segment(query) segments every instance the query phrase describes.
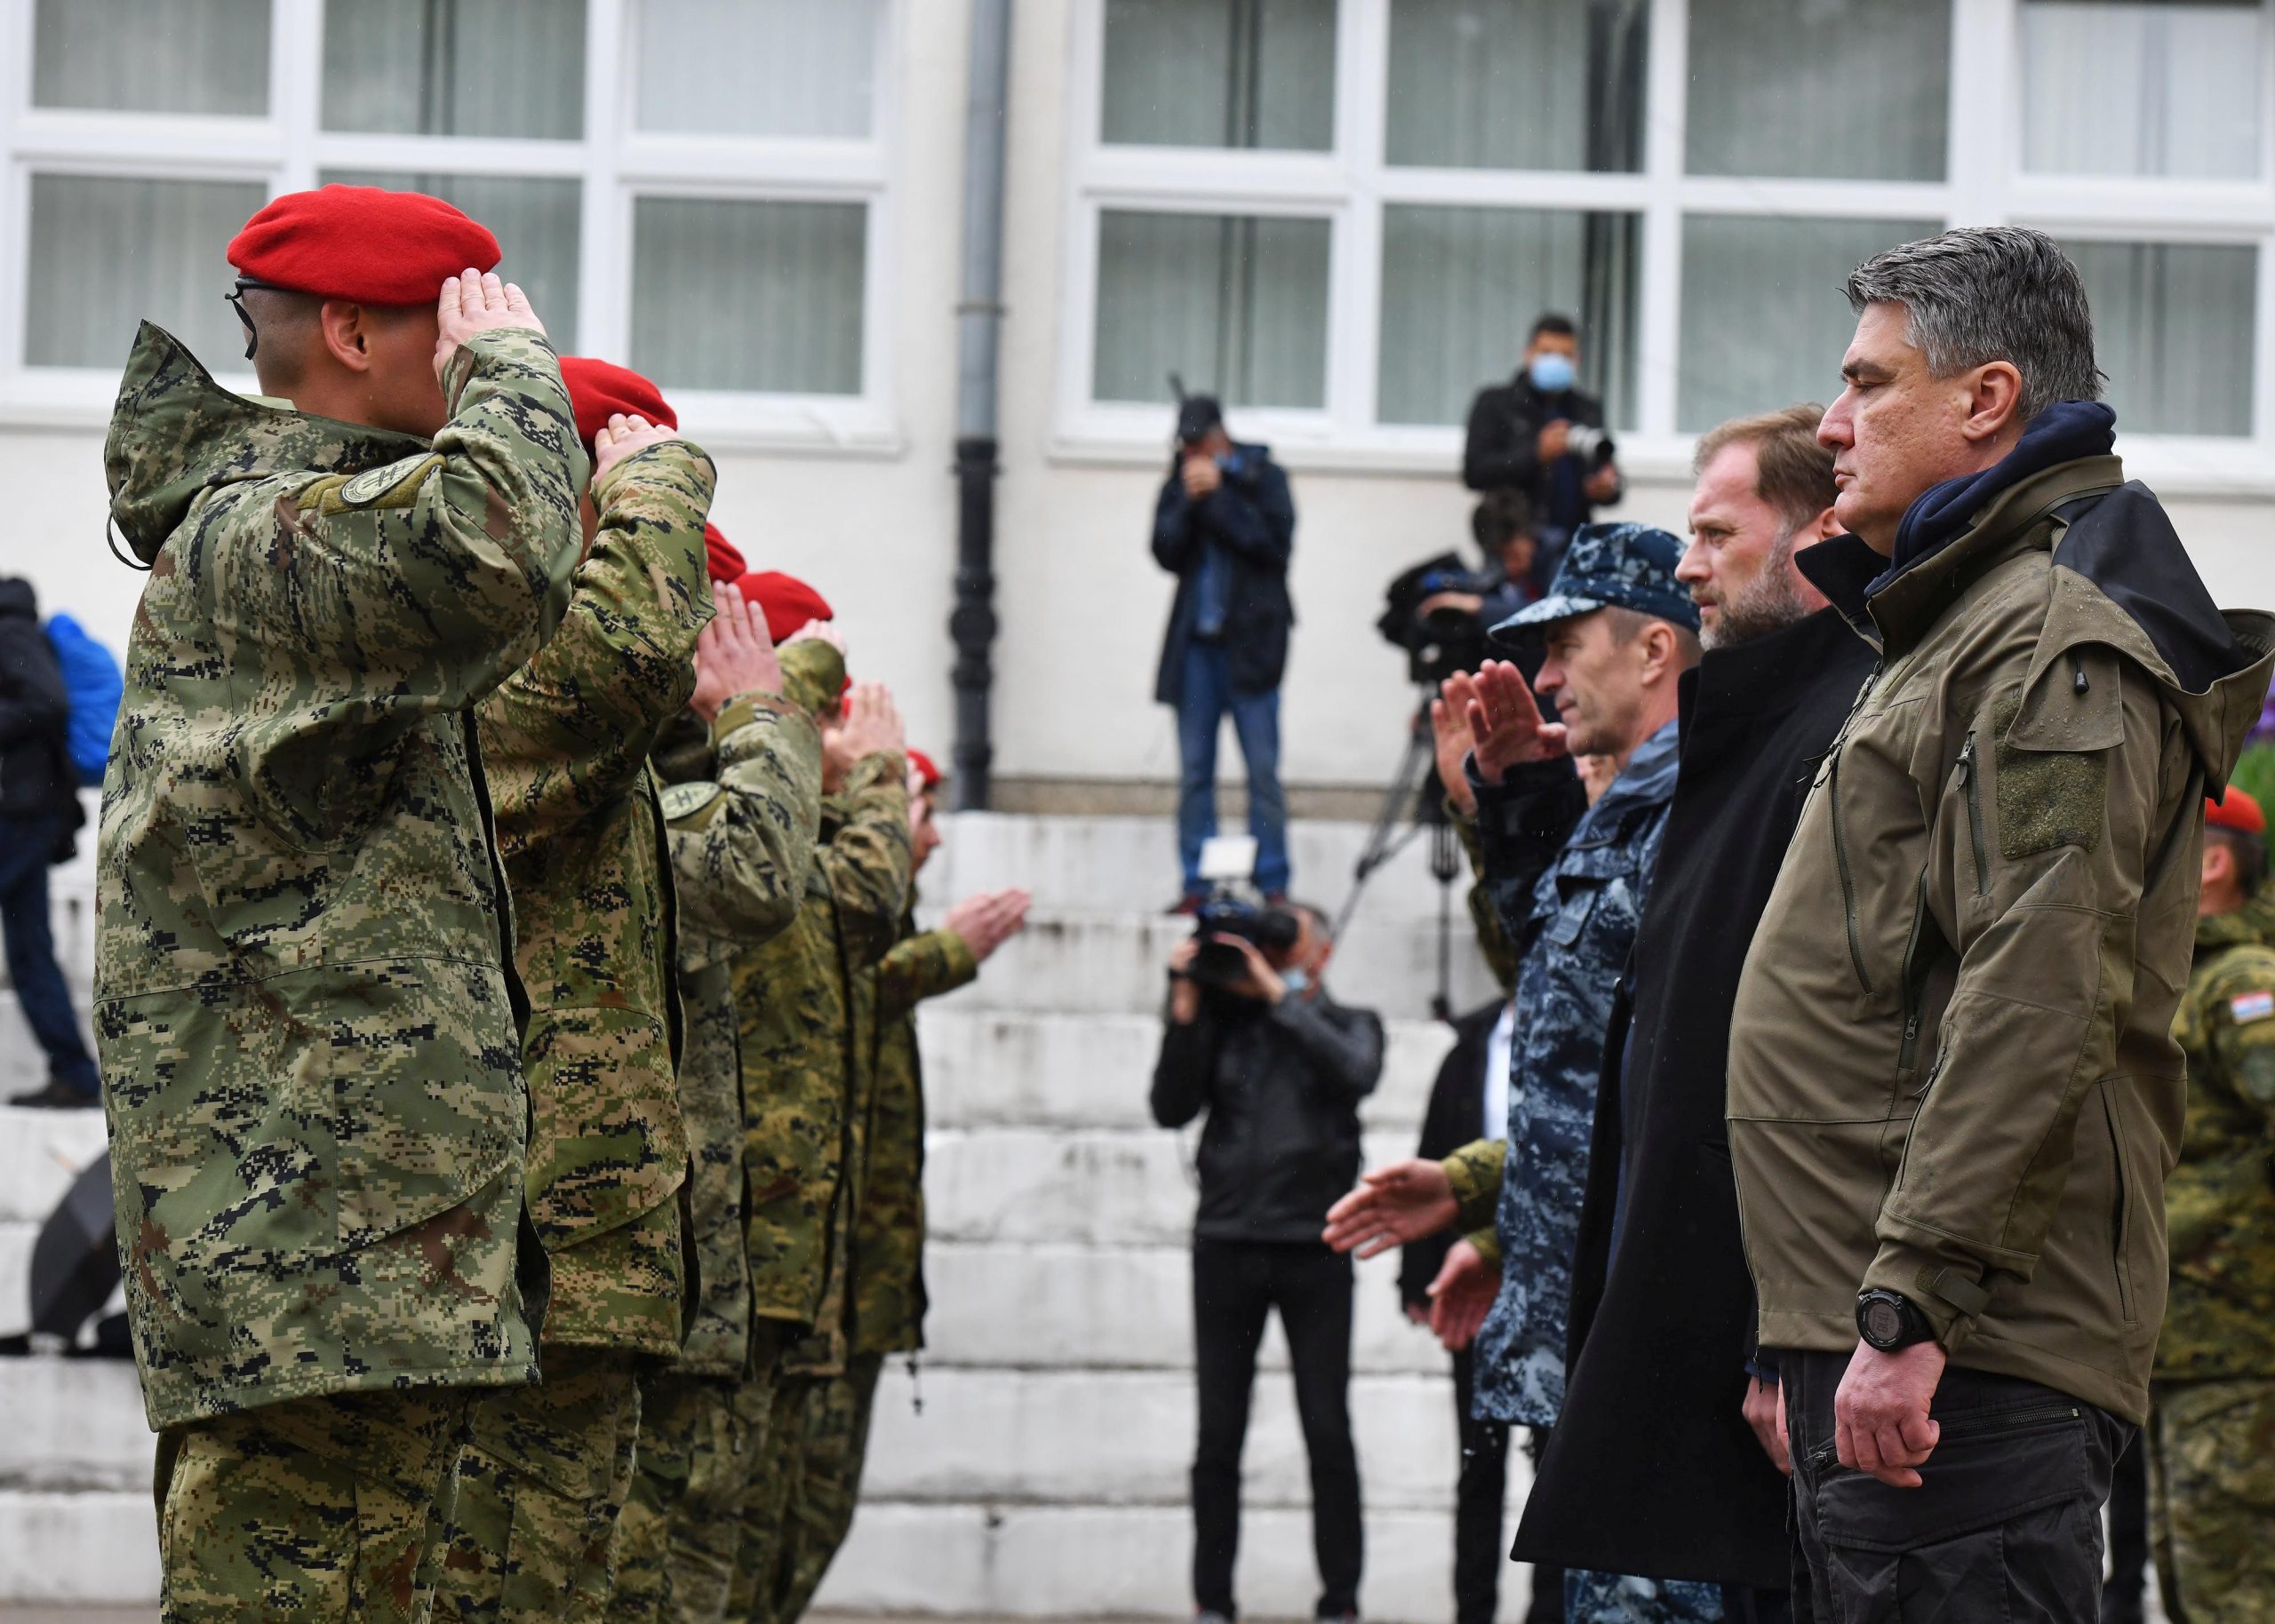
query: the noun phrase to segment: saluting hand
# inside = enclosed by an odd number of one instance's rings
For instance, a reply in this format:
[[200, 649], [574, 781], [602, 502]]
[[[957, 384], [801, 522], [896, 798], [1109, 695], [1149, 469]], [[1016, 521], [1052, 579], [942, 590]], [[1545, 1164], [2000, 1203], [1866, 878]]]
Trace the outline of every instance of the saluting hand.
[[1468, 784], [1465, 763], [1475, 744], [1466, 719], [1466, 705], [1452, 703], [1452, 681], [1447, 682], [1441, 690], [1441, 697], [1431, 699], [1430, 711], [1439, 780], [1450, 802], [1465, 816], [1473, 816], [1477, 809], [1475, 794]]
[[1569, 756], [1568, 730], [1563, 724], [1545, 720], [1524, 674], [1513, 663], [1488, 660], [1473, 676], [1457, 674], [1446, 683], [1445, 700], [1463, 710], [1473, 741], [1472, 752], [1481, 778], [1489, 784], [1499, 785], [1510, 768]]
[[874, 753], [903, 753], [906, 746], [904, 723], [887, 687], [880, 682], [856, 682], [844, 697], [840, 721], [824, 729], [823, 743], [826, 764], [834, 766], [839, 779], [857, 763]]
[[697, 681], [690, 705], [708, 723], [735, 695], [760, 690], [778, 695], [784, 684], [780, 665], [764, 619], [731, 583], [715, 583], [713, 589], [716, 614], [698, 636], [695, 656]]
[[595, 460], [593, 478], [595, 483], [617, 465], [642, 450], [678, 437], [675, 430], [664, 426], [652, 424], [639, 415], [614, 414], [596, 434], [595, 441]]
[[1360, 1186], [1330, 1207], [1322, 1239], [1334, 1249], [1366, 1258], [1441, 1231], [1455, 1222], [1460, 1212], [1444, 1166], [1435, 1160], [1410, 1158], [1362, 1173]]
[[963, 940], [978, 961], [985, 962], [1003, 943], [1024, 928], [1031, 902], [1030, 893], [1017, 888], [974, 895], [949, 909], [944, 926]]
[[436, 377], [447, 386], [447, 369], [459, 346], [483, 332], [509, 329], [529, 329], [542, 334], [547, 330], [518, 285], [501, 281], [494, 272], [485, 274], [469, 267], [442, 283], [438, 300], [438, 338], [435, 360]]

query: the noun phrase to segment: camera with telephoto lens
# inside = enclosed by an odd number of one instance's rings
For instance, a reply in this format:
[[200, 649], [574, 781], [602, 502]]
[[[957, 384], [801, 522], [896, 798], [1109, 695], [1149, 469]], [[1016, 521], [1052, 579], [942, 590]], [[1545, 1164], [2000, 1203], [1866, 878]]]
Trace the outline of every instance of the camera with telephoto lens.
[[1201, 877], [1211, 886], [1198, 911], [1194, 936], [1200, 946], [1187, 972], [1193, 981], [1206, 988], [1224, 988], [1241, 981], [1248, 973], [1247, 958], [1233, 943], [1215, 938], [1235, 937], [1250, 943], [1268, 957], [1293, 950], [1301, 936], [1301, 919], [1290, 909], [1264, 905], [1244, 892], [1256, 857], [1257, 842], [1249, 837], [1222, 836], [1206, 840], [1201, 861]]
[[1608, 429], [1574, 423], [1569, 426], [1566, 439], [1566, 453], [1577, 458], [1586, 464], [1591, 473], [1609, 464], [1615, 459], [1616, 449]]
[[1376, 625], [1385, 641], [1408, 653], [1410, 681], [1435, 687], [1455, 673], [1474, 672], [1489, 656], [1486, 625], [1481, 614], [1457, 606], [1440, 605], [1425, 611], [1423, 606], [1432, 599], [1450, 593], [1485, 599], [1503, 585], [1500, 577], [1471, 569], [1457, 554], [1449, 552], [1401, 573], [1385, 589], [1385, 609]]

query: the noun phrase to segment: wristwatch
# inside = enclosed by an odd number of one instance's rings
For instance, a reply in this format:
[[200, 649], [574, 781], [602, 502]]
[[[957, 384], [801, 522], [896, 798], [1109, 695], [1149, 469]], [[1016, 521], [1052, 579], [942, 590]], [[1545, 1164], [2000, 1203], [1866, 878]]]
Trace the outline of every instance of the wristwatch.
[[1876, 1349], [1888, 1353], [1935, 1338], [1935, 1330], [1923, 1311], [1909, 1299], [1893, 1291], [1874, 1288], [1858, 1294], [1856, 1318], [1861, 1339]]

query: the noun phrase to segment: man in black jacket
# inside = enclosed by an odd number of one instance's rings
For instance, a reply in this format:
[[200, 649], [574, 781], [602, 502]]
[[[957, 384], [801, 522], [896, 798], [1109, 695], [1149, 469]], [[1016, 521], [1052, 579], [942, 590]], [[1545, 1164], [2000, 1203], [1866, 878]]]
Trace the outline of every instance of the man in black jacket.
[[100, 1104], [99, 1074], [78, 1028], [65, 982], [54, 958], [47, 869], [72, 855], [74, 833], [84, 821], [68, 750], [68, 699], [61, 672], [40, 620], [33, 586], [26, 579], [0, 578], [0, 923], [9, 977], [27, 1021], [45, 1055], [50, 1078], [44, 1088], [14, 1096], [12, 1104], [88, 1108]]
[[1159, 669], [1156, 698], [1177, 710], [1181, 766], [1177, 827], [1185, 890], [1176, 912], [1195, 912], [1206, 889], [1199, 869], [1202, 847], [1216, 832], [1215, 790], [1216, 753], [1222, 720], [1230, 713], [1248, 769], [1249, 832], [1258, 844], [1254, 881], [1271, 897], [1283, 899], [1289, 883], [1285, 799], [1279, 775], [1279, 694], [1294, 616], [1286, 582], [1295, 517], [1287, 478], [1263, 445], [1233, 442], [1213, 398], [1196, 394], [1182, 402], [1173, 464], [1158, 498], [1151, 545], [1158, 563], [1179, 577]]
[[1701, 607], [1704, 661], [1681, 681], [1680, 762], [1669, 826], [1607, 1041], [1573, 1279], [1565, 1403], [1518, 1532], [1517, 1559], [1724, 1586], [1726, 1616], [1736, 1621], [1782, 1617], [1789, 1565], [1784, 1439], [1776, 1422], [1776, 1388], [1752, 1365], [1753, 1311], [1724, 1124], [1727, 1047], [1737, 977], [1812, 777], [1872, 665], [1872, 655], [1797, 572], [1794, 553], [1834, 532], [1832, 456], [1815, 440], [1823, 408], [1811, 404], [1723, 424], [1699, 442], [1690, 542], [1677, 572]]
[[1529, 498], [1537, 517], [1538, 545], [1533, 567], [1535, 593], [1545, 593], [1575, 529], [1592, 521], [1596, 506], [1616, 504], [1623, 492], [1622, 480], [1608, 443], [1594, 450], [1588, 433], [1606, 426], [1602, 402], [1577, 388], [1579, 351], [1576, 328], [1569, 316], [1545, 313], [1535, 322], [1520, 367], [1508, 384], [1488, 386], [1476, 395], [1469, 416], [1463, 466], [1464, 483], [1479, 493], [1514, 489]]
[[1320, 1241], [1326, 1209], [1355, 1179], [1361, 1161], [1358, 1104], [1378, 1082], [1385, 1040], [1377, 1015], [1334, 1003], [1320, 982], [1333, 949], [1324, 914], [1299, 905], [1300, 929], [1291, 948], [1269, 953], [1234, 935], [1216, 938], [1238, 951], [1243, 968], [1235, 978], [1203, 986], [1193, 975], [1200, 943], [1188, 939], [1171, 953], [1169, 1023], [1152, 1086], [1152, 1111], [1161, 1126], [1178, 1127], [1207, 1111], [1197, 1159], [1200, 1184], [1193, 1269], [1199, 1434], [1192, 1477], [1194, 1592], [1201, 1624], [1227, 1624], [1238, 1616], [1232, 1585], [1240, 1522], [1240, 1468], [1257, 1353], [1268, 1315], [1276, 1307], [1286, 1335], [1310, 1468], [1321, 1620], [1354, 1619], [1363, 1554], [1360, 1486], [1347, 1408], [1353, 1299], [1352, 1264]]

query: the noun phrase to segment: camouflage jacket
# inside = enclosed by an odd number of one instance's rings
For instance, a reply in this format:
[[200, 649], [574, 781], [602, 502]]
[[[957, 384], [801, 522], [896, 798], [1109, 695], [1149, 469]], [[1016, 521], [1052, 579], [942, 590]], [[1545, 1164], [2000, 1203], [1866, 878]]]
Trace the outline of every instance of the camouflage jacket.
[[684, 1270], [677, 1198], [688, 1167], [675, 1076], [682, 1019], [675, 984], [671, 880], [646, 761], [657, 734], [692, 692], [694, 641], [711, 615], [702, 532], [716, 477], [708, 458], [690, 442], [671, 440], [623, 460], [595, 485], [598, 529], [560, 629], [538, 654], [477, 707], [479, 733], [517, 926], [517, 963], [532, 1007], [522, 1051], [532, 1105], [527, 1182], [531, 1213], [552, 1263], [552, 1299], [542, 1333], [545, 1342], [675, 1354], [684, 1332]]
[[882, 959], [896, 940], [911, 865], [903, 755], [874, 754], [854, 765], [841, 792], [824, 800], [821, 843], [805, 897], [792, 928], [771, 942], [738, 955], [733, 971], [744, 1068], [746, 1157], [751, 1206], [746, 1231], [756, 1316], [818, 1328], [824, 1348], [801, 1347], [794, 1357], [801, 1367], [840, 1358], [846, 1254], [858, 1173], [874, 1040], [872, 983], [859, 973]]
[[[744, 1095], [731, 964], [737, 952], [768, 943], [792, 925], [812, 871], [819, 828], [821, 756], [814, 711], [837, 688], [842, 668], [834, 649], [809, 641], [783, 650], [786, 697], [755, 692], [739, 697], [722, 709], [707, 734], [717, 742], [696, 776], [673, 784], [663, 795], [680, 910], [680, 986], [688, 1020], [678, 1088], [690, 1146], [690, 1240], [701, 1282], [696, 1318], [681, 1353], [681, 1366], [693, 1373], [739, 1378], [750, 1358], [751, 1289], [744, 1230], [749, 1203], [744, 1150]], [[800, 669], [819, 664], [832, 674], [805, 675]]]
[[1513, 768], [1502, 788], [1480, 790], [1483, 879], [1521, 959], [1514, 995], [1521, 1018], [1512, 1048], [1506, 1153], [1496, 1218], [1504, 1279], [1476, 1342], [1476, 1406], [1480, 1416], [1536, 1426], [1553, 1425], [1561, 1406], [1571, 1276], [1594, 1119], [1595, 1097], [1614, 990], [1628, 961], [1672, 803], [1678, 762], [1676, 724], [1671, 720], [1634, 752], [1626, 768], [1592, 808], [1570, 768]]
[[148, 1417], [155, 1427], [318, 1394], [418, 1384], [522, 1383], [536, 1373], [530, 1317], [545, 1282], [542, 1254], [520, 1246], [526, 1124], [507, 911], [469, 708], [531, 655], [563, 610], [578, 549], [577, 494], [587, 473], [553, 349], [532, 330], [489, 332], [463, 347], [449, 378], [450, 419], [431, 444], [228, 394], [171, 337], [146, 323], [129, 359], [105, 452], [113, 519], [151, 572], [134, 618], [101, 820], [95, 988], [122, 1258]]
[[2275, 905], [2262, 898], [2238, 912], [2199, 919], [2194, 967], [2177, 1013], [2174, 1035], [2186, 1053], [2188, 1094], [2183, 1148], [2164, 1189], [2172, 1287], [2156, 1357], [2156, 1380], [2275, 1378]]
[[851, 1350], [857, 1354], [881, 1354], [920, 1349], [927, 1301], [922, 1268], [925, 1224], [923, 1193], [925, 1105], [914, 1010], [920, 1002], [966, 985], [978, 976], [978, 963], [962, 936], [944, 928], [919, 934], [906, 916], [899, 941], [873, 971], [876, 1031], [874, 1087], [853, 1238]]

